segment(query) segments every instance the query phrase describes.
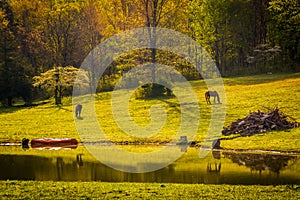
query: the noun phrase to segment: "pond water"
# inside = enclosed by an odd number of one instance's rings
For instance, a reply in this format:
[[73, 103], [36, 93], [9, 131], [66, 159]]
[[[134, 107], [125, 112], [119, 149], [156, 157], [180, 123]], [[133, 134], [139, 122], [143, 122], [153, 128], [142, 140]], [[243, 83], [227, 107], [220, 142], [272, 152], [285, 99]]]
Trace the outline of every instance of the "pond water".
[[[127, 173], [113, 169], [105, 165], [98, 161], [89, 154], [85, 147], [80, 145], [78, 148], [69, 150], [63, 149], [54, 150], [44, 149], [31, 149], [24, 150], [19, 146], [0, 146], [0, 158], [1, 162], [0, 169], [0, 180], [41, 180], [45, 181], [49, 180], [58, 181], [92, 181], [115, 182], [147, 182], [170, 183], [185, 183], [224, 184], [244, 184], [248, 185], [253, 184], [268, 185], [291, 184], [300, 184], [300, 154], [288, 154], [260, 152], [251, 152], [217, 151], [212, 151], [204, 158], [199, 158], [199, 148], [189, 148], [183, 156], [173, 163], [157, 171], [145, 173]], [[141, 149], [141, 146], [130, 146], [130, 150]], [[179, 146], [174, 146], [174, 148], [182, 148]]]

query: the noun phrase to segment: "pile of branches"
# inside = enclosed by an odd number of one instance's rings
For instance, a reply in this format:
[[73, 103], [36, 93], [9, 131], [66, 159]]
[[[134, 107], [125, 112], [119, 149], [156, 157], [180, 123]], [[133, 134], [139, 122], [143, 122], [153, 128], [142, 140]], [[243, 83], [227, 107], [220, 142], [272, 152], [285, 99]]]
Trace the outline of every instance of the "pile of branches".
[[[239, 119], [231, 124], [230, 126], [224, 128], [222, 132], [223, 135], [227, 136], [233, 134], [239, 134], [242, 136], [250, 136], [258, 133], [262, 133], [274, 130], [281, 130], [294, 128], [299, 126], [295, 119], [284, 114], [284, 113], [280, 112], [278, 108], [272, 109], [268, 108], [269, 112], [267, 113], [261, 112], [259, 109], [258, 112], [250, 112], [249, 115], [242, 119]], [[293, 121], [288, 121], [288, 118], [292, 120]]]

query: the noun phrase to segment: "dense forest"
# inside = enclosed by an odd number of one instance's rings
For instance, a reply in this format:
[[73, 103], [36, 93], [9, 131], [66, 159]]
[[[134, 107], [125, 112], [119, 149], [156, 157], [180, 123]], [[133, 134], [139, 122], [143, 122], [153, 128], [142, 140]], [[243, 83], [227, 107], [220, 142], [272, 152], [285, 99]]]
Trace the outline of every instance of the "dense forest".
[[[55, 76], [58, 80], [57, 70], [65, 71], [71, 75], [65, 77], [72, 77], [90, 51], [100, 43], [117, 33], [139, 27], [160, 27], [172, 29], [186, 34], [201, 44], [212, 57], [222, 76], [246, 75], [259, 73], [292, 72], [300, 71], [300, 0], [21, 0], [0, 0], [0, 95], [2, 105], [12, 106], [14, 98], [23, 98], [27, 104], [31, 104], [33, 100], [41, 96], [40, 90], [44, 88], [43, 97], [50, 96], [54, 91], [58, 95], [70, 95], [71, 91], [66, 89], [62, 91], [55, 83]], [[168, 52], [154, 52], [157, 56], [153, 57], [153, 51], [143, 50], [137, 52], [131, 52], [115, 60], [100, 81], [98, 91], [111, 90], [114, 82], [124, 72], [135, 66], [137, 62], [153, 61], [153, 59], [166, 64], [175, 63], [167, 61], [170, 57]], [[191, 80], [200, 78], [186, 61], [173, 55], [172, 58], [178, 60], [173, 66]], [[53, 77], [52, 82], [47, 81], [47, 76]], [[69, 86], [71, 81], [65, 81]]]

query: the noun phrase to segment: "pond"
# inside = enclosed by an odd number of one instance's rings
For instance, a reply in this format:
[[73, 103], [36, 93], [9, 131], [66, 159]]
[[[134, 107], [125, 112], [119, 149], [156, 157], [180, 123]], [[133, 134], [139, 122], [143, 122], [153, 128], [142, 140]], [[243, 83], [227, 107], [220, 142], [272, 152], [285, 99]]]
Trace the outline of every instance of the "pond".
[[[86, 149], [84, 146], [80, 145], [74, 149], [28, 149], [24, 150], [21, 146], [0, 146], [0, 158], [1, 162], [0, 169], [0, 180], [31, 180], [46, 181], [50, 180], [55, 181], [91, 181], [114, 182], [147, 182], [170, 183], [189, 183], [196, 184], [200, 183], [207, 184], [240, 184], [249, 185], [253, 184], [268, 185], [293, 184], [300, 184], [300, 154], [284, 154], [276, 152], [240, 152], [220, 150], [215, 150], [211, 152], [204, 158], [199, 158], [199, 148], [188, 148], [182, 157], [173, 163], [161, 169], [152, 172], [142, 173], [129, 173], [116, 170], [109, 167], [96, 160]], [[126, 146], [132, 151], [145, 151], [142, 149], [152, 149], [160, 148], [157, 146], [151, 147], [135, 146]], [[178, 145], [173, 148], [183, 148]], [[108, 148], [99, 146], [99, 148]]]

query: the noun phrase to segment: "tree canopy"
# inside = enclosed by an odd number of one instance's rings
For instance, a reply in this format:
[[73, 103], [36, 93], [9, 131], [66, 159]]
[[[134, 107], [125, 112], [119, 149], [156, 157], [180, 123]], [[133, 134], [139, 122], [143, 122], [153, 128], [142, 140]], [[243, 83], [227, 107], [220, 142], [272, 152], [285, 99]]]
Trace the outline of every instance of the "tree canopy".
[[82, 93], [88, 93], [89, 79], [86, 71], [76, 68], [72, 66], [68, 66], [64, 67], [56, 67], [45, 72], [38, 76], [34, 76], [33, 79], [33, 85], [34, 87], [38, 87], [46, 90], [46, 91], [51, 94], [58, 93], [54, 96], [57, 98], [61, 98], [64, 96], [68, 96], [72, 95], [73, 86], [75, 81], [77, 81], [77, 85], [81, 87], [82, 88], [77, 88], [77, 89], [82, 91]]
[[[65, 67], [73, 66], [78, 69], [88, 53], [100, 43], [117, 33], [139, 27], [162, 27], [176, 30], [188, 35], [200, 43], [210, 54], [223, 76], [245, 75], [255, 73], [299, 71], [300, 67], [300, 0], [179, 0], [24, 0], [0, 0], [0, 99], [3, 105], [11, 105], [13, 98], [21, 97], [29, 104], [36, 95], [32, 87], [33, 78], [53, 69], [57, 66]], [[174, 56], [167, 52], [162, 52], [152, 48], [128, 53], [113, 63], [100, 79], [97, 91], [112, 89], [117, 79], [138, 63], [161, 62], [171, 65], [182, 73], [189, 79], [202, 78], [195, 75], [190, 64], [178, 56]], [[96, 80], [94, 74], [87, 74], [90, 82]], [[149, 36], [155, 36], [155, 33], [149, 32]], [[153, 42], [155, 43], [155, 37], [151, 37]], [[154, 74], [155, 69], [150, 72]]]

